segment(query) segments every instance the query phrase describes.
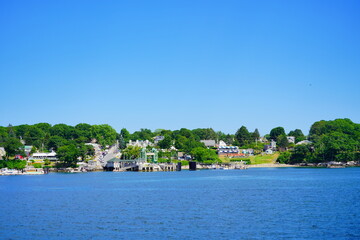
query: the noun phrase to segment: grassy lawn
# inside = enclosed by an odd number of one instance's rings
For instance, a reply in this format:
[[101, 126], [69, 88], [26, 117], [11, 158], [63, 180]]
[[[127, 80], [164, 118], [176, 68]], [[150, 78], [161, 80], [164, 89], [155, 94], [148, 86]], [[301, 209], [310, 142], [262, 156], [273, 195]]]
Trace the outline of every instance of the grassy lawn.
[[274, 153], [276, 154], [266, 155], [260, 155], [252, 156], [250, 157], [251, 163], [252, 164], [262, 164], [271, 163], [275, 163], [275, 162], [279, 155], [278, 153]]

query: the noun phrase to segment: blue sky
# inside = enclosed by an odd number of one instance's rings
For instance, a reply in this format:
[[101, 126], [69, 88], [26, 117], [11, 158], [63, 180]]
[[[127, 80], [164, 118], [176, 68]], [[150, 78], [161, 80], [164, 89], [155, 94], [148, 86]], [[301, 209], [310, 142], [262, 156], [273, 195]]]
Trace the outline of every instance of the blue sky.
[[287, 132], [300, 127], [306, 134], [312, 123], [319, 120], [329, 120], [346, 117], [360, 123], [360, 1], [291, 1], [195, 1], [109, 1], [42, 1], [0, 1], [0, 75], [2, 99], [0, 125], [48, 122], [52, 124], [63, 123], [74, 125], [83, 122], [94, 124], [108, 123], [119, 131], [123, 126], [132, 131], [142, 128], [158, 129], [203, 128], [209, 127], [229, 133], [233, 133], [244, 124], [251, 132], [257, 127], [262, 135], [267, 133], [274, 127], [283, 126]]

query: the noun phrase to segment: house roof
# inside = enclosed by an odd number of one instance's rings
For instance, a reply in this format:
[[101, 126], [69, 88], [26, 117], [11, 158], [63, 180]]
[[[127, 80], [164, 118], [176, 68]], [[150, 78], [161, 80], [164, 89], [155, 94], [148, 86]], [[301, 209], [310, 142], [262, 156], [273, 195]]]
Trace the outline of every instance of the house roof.
[[106, 162], [130, 162], [135, 161], [137, 160], [133, 160], [121, 159], [117, 158], [113, 158], [108, 161]]
[[48, 153], [33, 153], [33, 157], [55, 157], [56, 156], [56, 152], [52, 152]]
[[201, 140], [199, 141], [205, 144], [205, 146], [215, 146], [216, 143], [215, 140]]

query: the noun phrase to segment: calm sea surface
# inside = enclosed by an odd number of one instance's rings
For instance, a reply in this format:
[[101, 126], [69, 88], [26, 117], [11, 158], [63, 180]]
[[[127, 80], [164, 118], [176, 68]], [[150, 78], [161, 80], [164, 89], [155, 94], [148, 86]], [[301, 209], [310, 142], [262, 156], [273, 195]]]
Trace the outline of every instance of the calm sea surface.
[[360, 168], [332, 169], [288, 168], [260, 168], [244, 170], [161, 172], [140, 173], [134, 172], [117, 173], [105, 172], [70, 174], [53, 173], [40, 176], [0, 176], [0, 239], [188, 239], [360, 239]]

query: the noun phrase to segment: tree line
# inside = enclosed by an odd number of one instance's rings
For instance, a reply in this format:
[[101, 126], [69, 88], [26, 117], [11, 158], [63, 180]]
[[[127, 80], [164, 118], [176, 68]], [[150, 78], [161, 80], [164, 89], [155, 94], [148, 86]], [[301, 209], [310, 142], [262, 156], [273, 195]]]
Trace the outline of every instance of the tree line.
[[339, 162], [360, 161], [360, 124], [354, 123], [349, 119], [335, 119], [337, 120], [325, 121], [318, 121], [313, 124], [310, 129], [308, 139], [312, 142], [309, 144], [297, 145], [289, 151], [284, 151], [277, 160], [282, 163], [288, 163], [292, 164], [297, 163], [318, 163], [335, 161]]
[[[114, 144], [118, 140], [120, 148], [131, 157], [135, 158], [138, 150], [126, 149], [126, 144], [131, 140], [148, 140], [153, 143], [155, 136], [164, 136], [163, 140], [159, 141], [156, 147], [160, 149], [169, 149], [173, 146], [178, 150], [190, 155], [201, 161], [219, 161], [215, 149], [209, 149], [199, 140], [210, 140], [223, 141], [229, 145], [234, 145], [243, 148], [253, 148], [259, 154], [269, 142], [260, 141], [260, 133], [257, 128], [252, 132], [242, 125], [234, 134], [228, 134], [208, 128], [188, 129], [173, 130], [158, 129], [154, 131], [144, 128], [131, 133], [125, 127], [118, 133], [108, 124], [94, 125], [83, 123], [72, 126], [61, 124], [51, 125], [47, 123], [37, 123], [39, 124], [0, 127], [0, 146], [4, 146], [8, 155], [22, 154], [20, 139], [24, 140], [27, 145], [33, 145], [36, 150], [48, 151], [51, 149], [57, 152], [61, 158], [66, 159], [84, 158], [88, 155], [93, 154], [93, 147], [84, 144], [94, 140], [102, 146]], [[309, 135], [305, 136], [299, 128], [286, 133], [284, 128], [279, 126], [272, 129], [264, 138], [269, 141], [273, 140], [277, 142], [278, 150], [282, 151], [278, 161], [284, 163], [315, 162], [340, 161], [359, 161], [360, 125], [353, 122], [349, 119], [338, 119], [331, 121], [318, 121], [311, 126]], [[299, 142], [306, 139], [310, 140], [312, 144], [295, 145]], [[160, 153], [161, 157], [169, 157], [173, 154], [169, 151]], [[295, 136], [295, 143], [289, 143], [287, 136]]]
[[95, 152], [93, 146], [84, 144], [94, 140], [101, 145], [105, 146], [114, 144], [118, 135], [116, 131], [110, 126], [106, 124], [98, 125], [93, 125], [82, 123], [72, 126], [64, 124], [58, 124], [52, 125], [48, 123], [37, 123], [39, 124], [29, 125], [26, 124], [15, 126], [10, 125], [6, 127], [0, 126], [0, 145], [5, 148], [7, 159], [16, 155], [20, 155], [25, 156], [23, 145], [23, 143], [33, 146], [32, 152], [38, 151], [45, 152], [52, 150], [57, 152], [57, 156], [64, 163], [64, 167], [75, 165], [78, 158], [85, 160], [86, 156], [93, 156]]

